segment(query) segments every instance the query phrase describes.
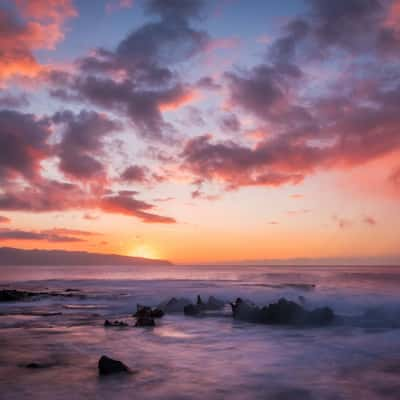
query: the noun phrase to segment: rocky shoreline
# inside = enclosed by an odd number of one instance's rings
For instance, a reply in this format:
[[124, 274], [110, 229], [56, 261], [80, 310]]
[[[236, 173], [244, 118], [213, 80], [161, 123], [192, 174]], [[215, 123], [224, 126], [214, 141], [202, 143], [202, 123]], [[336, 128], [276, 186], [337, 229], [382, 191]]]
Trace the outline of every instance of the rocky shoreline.
[[[236, 320], [260, 324], [305, 327], [320, 327], [332, 324], [336, 317], [334, 311], [328, 307], [317, 308], [309, 310], [299, 303], [282, 298], [277, 301], [261, 307], [239, 297], [234, 302], [226, 302], [211, 295], [206, 301], [199, 295], [194, 303], [185, 298], [171, 298], [154, 307], [137, 303], [137, 311], [130, 316], [134, 319], [133, 323], [118, 319], [114, 320], [106, 319], [103, 324], [105, 328], [126, 328], [130, 327], [141, 328], [152, 328], [158, 325], [156, 321], [162, 319], [165, 315], [178, 313], [190, 318], [203, 318], [219, 316], [229, 317]], [[0, 302], [17, 302], [45, 298], [49, 296], [59, 296], [66, 297], [79, 296], [85, 298], [74, 289], [68, 289], [58, 292], [47, 292], [43, 291], [37, 292], [12, 289], [0, 289]], [[123, 372], [131, 372], [131, 370], [120, 361], [112, 359], [103, 355], [98, 362], [99, 375], [106, 375]], [[31, 369], [40, 369], [50, 366], [33, 361], [24, 367]], [[305, 298], [299, 298], [300, 302]]]

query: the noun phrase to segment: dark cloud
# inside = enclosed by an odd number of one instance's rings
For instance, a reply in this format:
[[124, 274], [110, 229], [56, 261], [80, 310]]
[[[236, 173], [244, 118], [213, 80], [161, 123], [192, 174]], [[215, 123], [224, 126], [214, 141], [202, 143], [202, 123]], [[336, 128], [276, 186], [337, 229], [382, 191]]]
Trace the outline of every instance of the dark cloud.
[[135, 165], [131, 165], [124, 170], [121, 175], [121, 179], [124, 181], [129, 182], [137, 182], [142, 183], [147, 181], [148, 168], [143, 166]]
[[138, 200], [129, 194], [120, 192], [118, 195], [108, 196], [103, 197], [100, 202], [100, 207], [103, 211], [122, 214], [136, 217], [147, 223], [173, 223], [177, 222], [173, 218], [160, 215], [149, 212], [154, 208], [154, 206], [141, 200]]
[[191, 89], [178, 83], [166, 88], [152, 89], [139, 89], [129, 80], [118, 82], [112, 79], [89, 76], [89, 77], [78, 80], [76, 86], [80, 93], [87, 99], [95, 104], [105, 108], [114, 110], [127, 116], [138, 129], [139, 133], [145, 138], [166, 139], [172, 134], [173, 130], [172, 126], [163, 120], [162, 109], [178, 107], [181, 103], [190, 100], [191, 93]]
[[84, 241], [84, 239], [71, 236], [61, 235], [53, 232], [47, 231], [27, 231], [15, 229], [0, 229], [0, 241], [9, 240], [29, 240], [53, 242], [66, 242], [64, 243], [80, 242]]
[[276, 66], [264, 64], [261, 64], [248, 71], [234, 72], [226, 73], [225, 76], [228, 81], [231, 103], [263, 119], [269, 118], [273, 118], [275, 114], [280, 115], [288, 109], [288, 93], [295, 81], [300, 78], [302, 74], [299, 68], [292, 64], [288, 64]]
[[240, 131], [241, 125], [239, 120], [236, 116], [235, 114], [229, 114], [227, 115], [222, 117], [220, 123], [221, 128], [225, 131], [230, 132], [236, 132]]
[[283, 63], [284, 64], [293, 62], [295, 58], [297, 48], [301, 41], [306, 37], [310, 30], [310, 27], [308, 22], [300, 18], [296, 18], [289, 22], [286, 27], [284, 35], [273, 42], [269, 51], [269, 56], [275, 63], [279, 64]]
[[110, 119], [105, 115], [94, 112], [82, 111], [77, 115], [69, 111], [63, 111], [55, 114], [52, 118], [53, 122], [57, 124], [62, 124], [64, 128], [61, 142], [58, 146], [58, 153], [60, 160], [59, 166], [62, 172], [68, 176], [73, 178], [77, 178], [83, 181], [93, 179], [100, 179], [105, 177], [106, 173], [105, 168], [102, 163], [97, 158], [103, 154], [103, 139], [111, 133], [120, 129], [121, 127], [119, 123]]
[[191, 19], [199, 16], [203, 7], [203, 1], [174, 1], [146, 1], [144, 5], [149, 15], [158, 14], [159, 20], [149, 22], [131, 32], [112, 50], [98, 48], [89, 56], [83, 58], [78, 61], [79, 75], [56, 73], [49, 74], [47, 78], [51, 85], [50, 94], [63, 100], [84, 100], [127, 117], [136, 128], [139, 135], [148, 139], [170, 141], [172, 136], [176, 133], [171, 124], [164, 120], [162, 112], [177, 108], [194, 98], [194, 88], [181, 82], [176, 65], [187, 61], [204, 50], [209, 42], [209, 36], [203, 31], [194, 29], [190, 23]]
[[50, 148], [47, 142], [49, 136], [51, 132], [50, 128], [50, 124], [48, 120], [38, 118], [33, 115], [9, 110], [0, 110], [0, 148], [2, 149], [0, 153], [0, 179], [10, 178], [19, 175], [32, 179], [39, 174], [40, 166], [40, 162], [50, 155]]
[[0, 210], [38, 212], [61, 211], [76, 209], [83, 209], [93, 207], [93, 201], [87, 193], [77, 184], [42, 179], [38, 182], [32, 183], [30, 186], [22, 187], [16, 184], [8, 187], [0, 195]]
[[108, 213], [128, 215], [136, 217], [147, 223], [175, 223], [174, 219], [166, 216], [162, 216], [151, 212], [156, 206], [134, 198], [139, 192], [128, 190], [124, 190], [120, 191], [116, 194], [110, 191], [103, 190], [99, 193], [95, 192], [93, 193], [83, 188], [78, 184], [65, 183], [56, 181], [41, 180], [35, 186], [25, 187], [15, 186], [0, 194], [0, 210], [32, 212], [43, 212], [77, 210], [88, 210], [99, 209]]
[[252, 148], [237, 144], [231, 141], [215, 143], [211, 143], [211, 137], [206, 135], [188, 141], [182, 154], [184, 161], [184, 167], [192, 172], [197, 178], [211, 180], [215, 179], [221, 181], [231, 188], [237, 188], [241, 186], [277, 186], [287, 183], [295, 184], [302, 181], [305, 173], [311, 172], [323, 157], [323, 150], [311, 146], [305, 147], [288, 142], [283, 138], [259, 143], [256, 147]]
[[0, 91], [0, 107], [8, 109], [12, 109], [16, 108], [27, 107], [29, 104], [28, 98], [27, 98], [26, 94], [14, 94]]
[[197, 82], [196, 86], [202, 89], [211, 90], [217, 90], [222, 88], [222, 86], [221, 85], [216, 83], [214, 79], [210, 77], [201, 77]]
[[306, 62], [310, 59], [316, 59], [329, 56], [338, 56], [334, 52], [338, 50], [358, 54], [391, 55], [396, 57], [400, 48], [400, 39], [395, 24], [387, 25], [387, 19], [394, 1], [364, 0], [340, 0], [336, 1], [324, 0], [307, 0], [310, 7], [308, 15], [297, 17], [290, 21], [285, 28], [283, 35], [272, 43], [269, 55], [276, 62], [291, 62], [297, 59]]
[[197, 19], [203, 16], [204, 10], [206, 5], [206, 1], [202, 0], [149, 0], [145, 5], [147, 12], [151, 14], [156, 14], [160, 15], [164, 19], [188, 19], [193, 18]]

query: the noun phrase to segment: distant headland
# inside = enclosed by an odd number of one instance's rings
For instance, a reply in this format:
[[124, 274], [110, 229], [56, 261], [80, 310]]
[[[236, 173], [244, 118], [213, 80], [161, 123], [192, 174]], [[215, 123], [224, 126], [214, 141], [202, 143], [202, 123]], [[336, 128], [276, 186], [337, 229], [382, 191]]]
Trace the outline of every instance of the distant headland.
[[76, 265], [96, 265], [100, 266], [115, 265], [133, 266], [138, 265], [172, 265], [172, 263], [166, 260], [153, 259], [125, 256], [113, 254], [106, 254], [78, 251], [54, 250], [45, 250], [37, 249], [29, 250], [7, 247], [0, 247], [0, 265]]

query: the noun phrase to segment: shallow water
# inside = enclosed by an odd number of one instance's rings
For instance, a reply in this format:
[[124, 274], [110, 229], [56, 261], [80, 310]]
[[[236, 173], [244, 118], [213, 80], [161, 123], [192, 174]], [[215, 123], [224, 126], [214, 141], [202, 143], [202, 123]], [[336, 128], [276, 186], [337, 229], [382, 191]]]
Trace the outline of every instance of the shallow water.
[[[0, 288], [8, 288], [57, 291], [71, 296], [45, 297], [28, 301], [0, 304], [0, 399], [92, 399], [271, 399], [275, 400], [346, 399], [400, 399], [400, 268], [344, 267], [189, 267], [0, 267]], [[308, 308], [329, 304], [342, 319], [331, 327], [306, 329], [268, 326], [233, 321], [228, 314], [204, 318], [192, 318], [177, 314], [164, 316], [154, 329], [128, 328], [103, 328], [104, 319], [123, 319], [131, 325], [135, 322], [131, 316], [138, 303], [154, 305], [173, 296], [194, 299], [198, 294], [214, 296], [229, 301], [239, 296], [263, 304], [285, 297], [296, 301], [302, 295]], [[126, 376], [98, 377], [97, 362], [102, 354], [121, 360], [136, 372]], [[47, 368], [31, 370], [23, 366], [31, 362], [45, 363]]]

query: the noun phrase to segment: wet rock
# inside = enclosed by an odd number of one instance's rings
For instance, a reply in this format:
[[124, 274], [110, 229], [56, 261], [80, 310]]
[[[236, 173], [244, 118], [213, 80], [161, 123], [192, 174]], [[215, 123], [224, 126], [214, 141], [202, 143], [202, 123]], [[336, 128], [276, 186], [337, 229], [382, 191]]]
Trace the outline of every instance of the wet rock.
[[184, 314], [187, 315], [193, 316], [195, 315], [199, 315], [201, 312], [201, 310], [198, 304], [197, 305], [191, 304], [184, 306]]
[[215, 296], [210, 296], [207, 303], [207, 309], [210, 310], [217, 310], [222, 308], [225, 306], [225, 302], [214, 297]]
[[230, 303], [232, 310], [233, 316], [235, 319], [253, 322], [257, 322], [259, 318], [260, 309], [252, 303], [245, 301], [240, 298], [237, 298], [234, 303]]
[[151, 313], [151, 317], [156, 318], [162, 318], [164, 316], [164, 312], [160, 309], [159, 308], [156, 308], [152, 309]]
[[36, 369], [43, 368], [44, 366], [38, 363], [34, 362], [33, 362], [31, 363], [30, 363], [24, 366], [27, 368], [30, 369]]
[[279, 301], [260, 308], [239, 298], [233, 303], [231, 303], [233, 315], [235, 319], [243, 320], [253, 322], [269, 324], [290, 325], [326, 325], [332, 322], [334, 318], [334, 313], [329, 307], [319, 308], [309, 311], [304, 308], [300, 305], [298, 303], [281, 298]]
[[123, 321], [119, 321], [117, 320], [113, 321], [105, 320], [104, 325], [106, 327], [128, 327], [128, 325], [127, 323]]
[[32, 362], [21, 366], [26, 368], [29, 369], [41, 369], [48, 368], [56, 366], [56, 364], [51, 362], [45, 363]]
[[157, 318], [161, 318], [164, 316], [164, 312], [161, 309], [157, 308], [153, 308], [146, 306], [138, 304], [137, 305], [137, 310], [135, 314], [133, 316], [137, 318], [144, 317]]
[[[0, 292], [0, 302], [17, 301], [28, 300], [34, 297], [53, 296], [69, 297], [76, 296], [75, 294], [71, 293], [47, 292], [33, 292], [21, 290], [9, 289], [2, 289]], [[83, 300], [86, 296], [81, 294], [78, 297]]]
[[184, 307], [184, 314], [193, 316], [195, 315], [199, 315], [209, 311], [213, 311], [218, 310], [224, 307], [224, 302], [219, 300], [212, 296], [210, 296], [207, 302], [203, 301], [200, 295], [198, 295], [196, 304], [189, 304]]
[[191, 304], [191, 301], [185, 298], [176, 298], [174, 297], [164, 302], [159, 305], [158, 308], [159, 309], [166, 313], [174, 313], [183, 312], [185, 306]]
[[128, 372], [129, 372], [129, 368], [124, 364], [120, 361], [112, 359], [104, 355], [99, 359], [98, 366], [100, 376], [101, 375], [107, 375], [115, 373]]
[[153, 318], [152, 317], [145, 316], [137, 318], [136, 322], [134, 326], [137, 327], [153, 327], [155, 326], [155, 322]]
[[37, 294], [37, 293], [25, 291], [9, 289], [2, 289], [4, 290], [0, 290], [0, 302], [14, 301], [18, 301], [26, 299], [39, 294]]

